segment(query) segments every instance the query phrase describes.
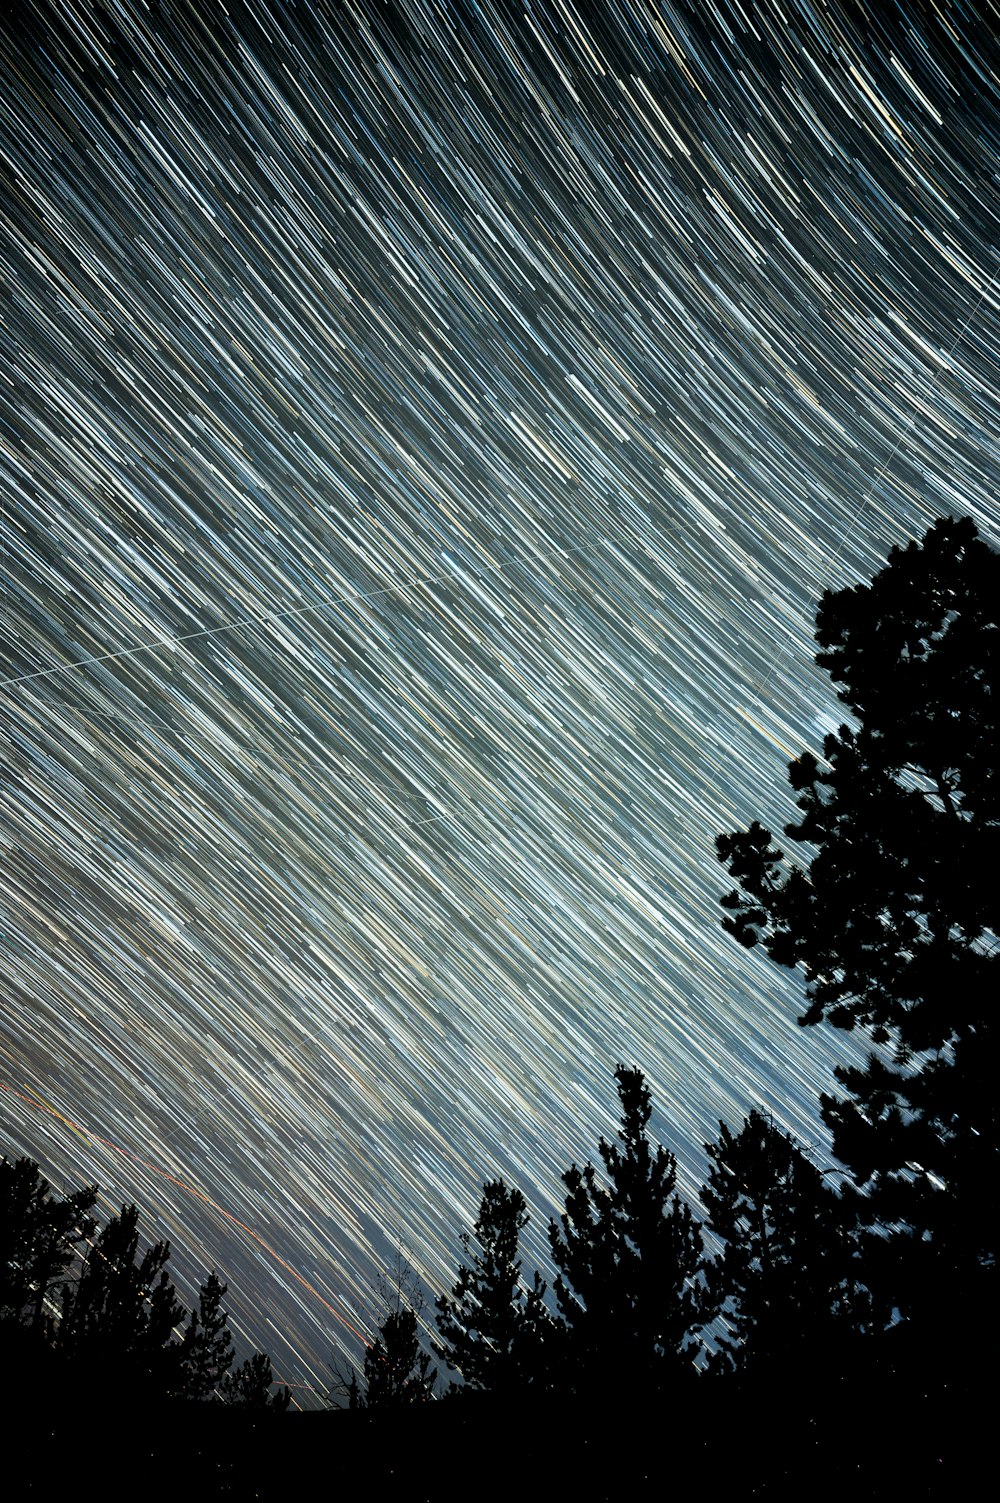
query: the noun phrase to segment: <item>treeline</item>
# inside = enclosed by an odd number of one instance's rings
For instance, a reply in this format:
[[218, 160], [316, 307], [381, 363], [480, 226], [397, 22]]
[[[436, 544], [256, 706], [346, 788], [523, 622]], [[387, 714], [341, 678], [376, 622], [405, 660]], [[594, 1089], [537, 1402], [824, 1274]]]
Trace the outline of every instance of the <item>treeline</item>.
[[[648, 1136], [651, 1096], [640, 1071], [619, 1066], [615, 1076], [622, 1113], [617, 1141], [598, 1141], [600, 1164], [573, 1165], [564, 1173], [565, 1211], [548, 1227], [555, 1282], [523, 1278], [518, 1244], [529, 1219], [524, 1195], [501, 1180], [486, 1183], [474, 1227], [460, 1237], [465, 1256], [450, 1292], [437, 1296], [430, 1351], [421, 1330], [419, 1296], [408, 1302], [406, 1277], [397, 1281], [362, 1368], [331, 1385], [330, 1405], [383, 1410], [478, 1392], [524, 1402], [537, 1395], [587, 1399], [613, 1380], [648, 1395], [675, 1389], [698, 1373], [778, 1377], [791, 1368], [802, 1374], [816, 1362], [860, 1360], [873, 1336], [890, 1324], [893, 1311], [868, 1286], [860, 1199], [841, 1193], [774, 1122], [753, 1111], [736, 1135], [721, 1123], [719, 1140], [706, 1146], [711, 1171], [701, 1191], [703, 1222], [676, 1191], [676, 1159]], [[9, 1346], [18, 1332], [21, 1356], [41, 1346], [68, 1380], [144, 1403], [183, 1399], [281, 1411], [289, 1405], [289, 1390], [275, 1389], [269, 1357], [259, 1352], [237, 1366], [224, 1302], [228, 1287], [209, 1272], [193, 1310], [185, 1311], [168, 1274], [169, 1242], [140, 1247], [138, 1208], [126, 1205], [98, 1229], [95, 1185], [60, 1198], [31, 1159], [0, 1160], [0, 1322]], [[451, 1371], [440, 1377], [435, 1358]]]
[[[843, 1094], [820, 1097], [838, 1165], [821, 1169], [759, 1112], [706, 1147], [711, 1170], [701, 1193], [703, 1224], [676, 1192], [673, 1154], [648, 1142], [649, 1093], [637, 1070], [617, 1069], [622, 1122], [617, 1143], [599, 1142], [602, 1171], [590, 1163], [567, 1170], [565, 1212], [549, 1226], [554, 1288], [521, 1280], [516, 1241], [526, 1221], [524, 1197], [501, 1182], [488, 1183], [453, 1291], [437, 1300], [436, 1354], [461, 1374], [466, 1389], [508, 1393], [533, 1388], [579, 1397], [613, 1381], [655, 1392], [701, 1365], [707, 1376], [794, 1381], [878, 1372], [954, 1381], [959, 1335], [996, 1307], [999, 1154], [997, 1037], [1000, 944], [1000, 559], [968, 519], [943, 519], [890, 558], [870, 584], [824, 594], [816, 618], [817, 664], [829, 673], [853, 719], [825, 737], [821, 759], [806, 751], [787, 770], [800, 817], [783, 832], [808, 855], [801, 865], [789, 860], [762, 825], [717, 837], [717, 851], [737, 885], [722, 900], [727, 932], [805, 976], [807, 1007], [800, 1023], [863, 1031], [873, 1045], [864, 1065], [834, 1071]], [[416, 1320], [395, 1309], [348, 1392], [354, 1406], [410, 1403], [428, 1396], [428, 1358], [415, 1355]]]
[[[523, 1193], [499, 1180], [487, 1182], [452, 1288], [435, 1299], [432, 1331], [398, 1290], [357, 1373], [336, 1374], [334, 1401], [358, 1411], [408, 1410], [437, 1396], [489, 1394], [509, 1405], [616, 1394], [768, 1392], [814, 1381], [914, 1380], [940, 1395], [957, 1370], [959, 1335], [995, 1307], [998, 1212], [997, 1032], [1000, 822], [1000, 558], [965, 520], [941, 519], [919, 541], [895, 550], [870, 584], [824, 595], [817, 617], [818, 664], [829, 672], [852, 719], [824, 739], [821, 758], [805, 752], [787, 772], [800, 816], [783, 833], [804, 850], [800, 865], [788, 858], [761, 824], [717, 837], [718, 854], [736, 885], [723, 900], [727, 932], [804, 976], [807, 1006], [801, 1023], [861, 1031], [872, 1045], [865, 1066], [837, 1068], [838, 1092], [819, 1101], [837, 1163], [820, 1167], [784, 1132], [757, 1111], [709, 1145], [698, 1214], [678, 1193], [675, 1156], [649, 1138], [650, 1094], [640, 1071], [619, 1065], [616, 1077], [621, 1113], [616, 1141], [599, 1140], [597, 1158], [565, 1171], [565, 1208], [547, 1229], [554, 1281], [524, 1277], [518, 1248], [528, 1215]], [[92, 1217], [96, 1188], [55, 1198], [32, 1162], [23, 1160], [0, 1171], [0, 1321], [88, 1371], [126, 1373], [150, 1392], [244, 1405], [286, 1405], [288, 1392], [271, 1397], [268, 1359], [259, 1353], [234, 1371], [221, 1282], [210, 1274], [194, 1311], [183, 1313], [166, 1271], [167, 1243], [138, 1252], [136, 1208], [126, 1206], [99, 1231]]]
[[529, 1283], [522, 1274], [518, 1240], [529, 1220], [523, 1193], [499, 1180], [486, 1183], [474, 1229], [461, 1237], [465, 1256], [451, 1291], [436, 1298], [432, 1351], [459, 1379], [441, 1377], [421, 1343], [417, 1311], [397, 1296], [364, 1359], [363, 1372], [342, 1385], [349, 1407], [383, 1409], [480, 1392], [521, 1401], [545, 1393], [560, 1398], [584, 1398], [622, 1385], [648, 1397], [676, 1390], [699, 1373], [777, 1379], [793, 1370], [801, 1377], [817, 1363], [860, 1364], [875, 1333], [888, 1327], [892, 1312], [867, 1286], [859, 1202], [838, 1192], [788, 1135], [754, 1111], [735, 1135], [722, 1123], [720, 1139], [706, 1146], [711, 1168], [701, 1194], [703, 1223], [676, 1190], [676, 1158], [649, 1138], [650, 1094], [640, 1071], [619, 1066], [616, 1076], [622, 1115], [617, 1141], [599, 1140], [600, 1169], [590, 1162], [567, 1169], [565, 1211], [549, 1224], [549, 1245], [556, 1276], [550, 1292], [537, 1271]]
[[268, 1355], [257, 1352], [237, 1366], [224, 1303], [227, 1287], [213, 1270], [200, 1287], [197, 1306], [186, 1313], [167, 1271], [171, 1245], [164, 1240], [139, 1250], [138, 1207], [126, 1204], [100, 1228], [93, 1214], [99, 1187], [88, 1186], [64, 1198], [54, 1193], [35, 1162], [25, 1157], [13, 1162], [0, 1160], [0, 1327], [8, 1365], [15, 1350], [22, 1365], [21, 1382], [33, 1371], [51, 1388], [59, 1385], [145, 1404], [167, 1399], [208, 1400], [255, 1410], [288, 1408], [289, 1390], [275, 1390]]

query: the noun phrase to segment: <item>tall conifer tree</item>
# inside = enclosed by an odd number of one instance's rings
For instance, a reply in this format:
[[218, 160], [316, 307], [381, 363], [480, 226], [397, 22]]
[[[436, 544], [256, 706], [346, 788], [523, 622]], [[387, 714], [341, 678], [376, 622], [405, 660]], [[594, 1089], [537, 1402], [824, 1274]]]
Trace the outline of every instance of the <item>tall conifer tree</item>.
[[676, 1194], [676, 1159], [664, 1147], [651, 1145], [645, 1131], [651, 1114], [650, 1094], [640, 1071], [619, 1066], [615, 1073], [622, 1112], [618, 1143], [598, 1142], [607, 1182], [603, 1185], [592, 1163], [572, 1167], [562, 1176], [568, 1192], [565, 1213], [548, 1228], [552, 1256], [560, 1272], [553, 1287], [567, 1330], [565, 1381], [579, 1392], [610, 1380], [636, 1383], [646, 1389], [672, 1380], [699, 1350], [691, 1335], [703, 1324], [703, 1295], [696, 1281], [702, 1247], [700, 1231], [688, 1205]]
[[803, 969], [808, 1006], [801, 1022], [865, 1029], [875, 1047], [864, 1067], [842, 1066], [835, 1073], [846, 1094], [822, 1097], [823, 1116], [833, 1132], [834, 1152], [869, 1190], [862, 1209], [897, 1233], [870, 1239], [871, 1268], [881, 1264], [884, 1289], [902, 1312], [940, 1323], [943, 1339], [973, 1300], [990, 1299], [996, 1271], [1000, 1126], [997, 1104], [997, 997], [1000, 993], [1000, 774], [1000, 556], [979, 537], [971, 519], [936, 521], [921, 541], [891, 550], [887, 564], [870, 583], [824, 594], [817, 615], [818, 665], [829, 672], [854, 720], [825, 738], [822, 762], [807, 751], [788, 769], [802, 819], [785, 827], [787, 837], [813, 851], [802, 866], [789, 862], [761, 824], [717, 838], [718, 852], [738, 886], [724, 898], [726, 928], [745, 945], [763, 944], [775, 962]]
[[89, 1249], [76, 1283], [64, 1285], [62, 1315], [58, 1329], [58, 1347], [69, 1356], [86, 1363], [95, 1381], [134, 1386], [157, 1393], [175, 1393], [180, 1385], [180, 1343], [173, 1338], [174, 1328], [184, 1314], [166, 1270], [170, 1249], [169, 1242], [161, 1241], [138, 1253], [138, 1208], [126, 1205], [99, 1233]]
[[37, 1163], [25, 1157], [16, 1161], [0, 1160], [0, 1321], [31, 1325], [39, 1329], [48, 1324], [47, 1302], [55, 1299], [56, 1291], [96, 1225], [90, 1213], [97, 1199], [97, 1186], [86, 1187], [63, 1199], [53, 1194]]
[[441, 1341], [434, 1346], [437, 1355], [462, 1374], [466, 1387], [508, 1395], [543, 1380], [544, 1337], [551, 1324], [543, 1303], [545, 1286], [536, 1272], [531, 1288], [523, 1285], [518, 1250], [519, 1236], [529, 1220], [523, 1195], [515, 1188], [508, 1188], [502, 1179], [484, 1185], [482, 1200], [472, 1237], [463, 1232], [461, 1242], [469, 1262], [461, 1266], [451, 1295], [437, 1298], [437, 1326]]
[[206, 1400], [217, 1391], [231, 1368], [234, 1358], [231, 1333], [228, 1328], [228, 1313], [221, 1307], [229, 1286], [222, 1284], [214, 1270], [200, 1288], [198, 1308], [192, 1311], [183, 1334], [179, 1356], [182, 1374], [181, 1382], [186, 1397]]

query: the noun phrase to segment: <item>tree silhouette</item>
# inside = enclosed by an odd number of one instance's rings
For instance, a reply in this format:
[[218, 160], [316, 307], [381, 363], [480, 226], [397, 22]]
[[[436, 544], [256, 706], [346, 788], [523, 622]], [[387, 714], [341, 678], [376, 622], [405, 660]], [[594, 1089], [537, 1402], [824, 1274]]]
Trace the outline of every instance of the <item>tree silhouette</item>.
[[0, 1159], [0, 1323], [8, 1366], [7, 1381], [35, 1382], [49, 1394], [60, 1393], [97, 1401], [113, 1393], [119, 1402], [144, 1404], [168, 1397], [204, 1399], [215, 1395], [228, 1404], [284, 1411], [291, 1401], [287, 1387], [274, 1394], [270, 1358], [259, 1352], [232, 1372], [232, 1341], [223, 1304], [227, 1287], [213, 1271], [200, 1289], [198, 1308], [192, 1312], [179, 1340], [176, 1329], [184, 1314], [166, 1270], [171, 1247], [164, 1240], [139, 1252], [138, 1208], [127, 1205], [98, 1232], [90, 1214], [99, 1193], [95, 1185], [62, 1199], [54, 1195], [35, 1162], [24, 1158], [13, 1163]]
[[460, 1240], [469, 1262], [461, 1266], [450, 1296], [437, 1297], [437, 1327], [441, 1340], [434, 1347], [436, 1354], [461, 1373], [467, 1388], [508, 1395], [543, 1379], [543, 1344], [551, 1322], [543, 1303], [545, 1286], [536, 1272], [532, 1288], [523, 1285], [518, 1250], [519, 1235], [529, 1220], [523, 1195], [515, 1188], [507, 1188], [502, 1179], [485, 1184], [472, 1238], [464, 1232]]
[[290, 1390], [284, 1386], [272, 1395], [271, 1390], [274, 1380], [270, 1359], [265, 1353], [256, 1353], [234, 1370], [226, 1373], [219, 1384], [220, 1397], [227, 1405], [254, 1410], [286, 1411], [290, 1403]]
[[200, 1400], [210, 1398], [220, 1387], [231, 1367], [234, 1359], [231, 1334], [228, 1328], [228, 1313], [221, 1307], [229, 1286], [222, 1284], [214, 1270], [200, 1288], [198, 1309], [192, 1311], [182, 1337], [179, 1359], [183, 1392], [188, 1397]]
[[377, 1281], [377, 1293], [382, 1309], [376, 1340], [366, 1348], [363, 1363], [363, 1389], [353, 1367], [348, 1378], [337, 1366], [332, 1367], [334, 1382], [331, 1393], [346, 1394], [350, 1409], [393, 1409], [424, 1402], [432, 1397], [438, 1371], [431, 1367], [432, 1356], [421, 1349], [417, 1323], [424, 1304], [423, 1291], [400, 1247], [397, 1253], [395, 1276], [391, 1282], [382, 1274]]
[[0, 1321], [31, 1325], [39, 1329], [49, 1324], [57, 1290], [81, 1247], [96, 1227], [90, 1213], [97, 1199], [97, 1186], [84, 1188], [63, 1199], [53, 1194], [37, 1163], [25, 1157], [13, 1162], [0, 1160]]
[[184, 1314], [166, 1270], [170, 1250], [168, 1241], [156, 1243], [138, 1256], [138, 1209], [135, 1205], [122, 1207], [120, 1216], [112, 1217], [90, 1246], [75, 1284], [62, 1286], [62, 1313], [57, 1336], [58, 1347], [68, 1356], [86, 1365], [94, 1382], [117, 1386], [133, 1385], [159, 1393], [176, 1392], [180, 1386], [180, 1343], [173, 1339], [174, 1328]]
[[712, 1165], [701, 1198], [707, 1214], [706, 1225], [721, 1241], [719, 1254], [703, 1266], [711, 1304], [723, 1313], [731, 1335], [721, 1339], [709, 1362], [709, 1370], [760, 1373], [796, 1370], [800, 1375], [813, 1360], [829, 1361], [834, 1348], [845, 1350], [867, 1326], [868, 1298], [858, 1283], [853, 1208], [836, 1194], [791, 1138], [754, 1110], [736, 1136], [720, 1121], [720, 1140], [705, 1147]]
[[397, 1309], [388, 1312], [379, 1326], [377, 1339], [365, 1352], [363, 1368], [365, 1387], [362, 1393], [353, 1372], [349, 1389], [349, 1408], [392, 1409], [425, 1402], [431, 1398], [437, 1374], [431, 1367], [431, 1355], [420, 1348], [417, 1314], [413, 1309]]
[[578, 1392], [616, 1373], [627, 1375], [629, 1382], [651, 1388], [670, 1380], [698, 1349], [690, 1334], [703, 1324], [702, 1296], [694, 1282], [702, 1249], [700, 1230], [687, 1205], [675, 1194], [676, 1160], [662, 1145], [652, 1149], [645, 1133], [651, 1112], [649, 1092], [640, 1071], [619, 1066], [615, 1073], [622, 1110], [619, 1146], [600, 1138], [599, 1151], [609, 1183], [601, 1185], [594, 1165], [573, 1166], [562, 1176], [568, 1192], [565, 1213], [548, 1228], [552, 1256], [560, 1272], [553, 1287], [567, 1330], [567, 1384]]
[[996, 1265], [998, 1131], [996, 1013], [1000, 888], [995, 877], [1000, 846], [1000, 785], [996, 764], [1000, 710], [1000, 557], [980, 539], [971, 520], [940, 519], [921, 540], [893, 551], [870, 585], [824, 593], [817, 616], [817, 663], [831, 674], [856, 721], [824, 739], [824, 765], [806, 752], [788, 770], [802, 818], [784, 833], [816, 852], [802, 868], [787, 861], [761, 824], [717, 839], [719, 855], [739, 885], [724, 898], [727, 929], [746, 946], [762, 943], [776, 962], [804, 970], [809, 1004], [802, 1023], [865, 1028], [875, 1047], [864, 1068], [837, 1067], [845, 1096], [821, 1098], [837, 1155], [869, 1189], [868, 1212], [907, 1237], [872, 1241], [869, 1250], [894, 1284], [893, 1298], [905, 1314], [923, 1307], [948, 1324], [981, 1277], [992, 1278]]

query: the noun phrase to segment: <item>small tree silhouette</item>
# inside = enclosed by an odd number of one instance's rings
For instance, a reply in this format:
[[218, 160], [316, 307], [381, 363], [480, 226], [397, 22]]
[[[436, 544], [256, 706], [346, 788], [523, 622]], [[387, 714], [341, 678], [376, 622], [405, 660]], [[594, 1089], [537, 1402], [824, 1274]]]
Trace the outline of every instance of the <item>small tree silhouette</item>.
[[377, 1288], [383, 1311], [375, 1340], [366, 1350], [363, 1361], [363, 1390], [353, 1366], [347, 1376], [336, 1366], [332, 1367], [334, 1382], [331, 1392], [345, 1394], [351, 1409], [381, 1409], [402, 1407], [431, 1400], [438, 1371], [431, 1367], [432, 1356], [421, 1348], [418, 1330], [418, 1319], [424, 1303], [423, 1292], [400, 1248], [397, 1252], [395, 1277], [391, 1286], [384, 1276], [379, 1277]]
[[266, 1354], [258, 1352], [242, 1363], [240, 1367], [226, 1374], [220, 1385], [220, 1396], [226, 1404], [242, 1408], [283, 1412], [289, 1407], [291, 1395], [288, 1387], [282, 1387], [272, 1395], [271, 1390], [274, 1380], [270, 1359]]

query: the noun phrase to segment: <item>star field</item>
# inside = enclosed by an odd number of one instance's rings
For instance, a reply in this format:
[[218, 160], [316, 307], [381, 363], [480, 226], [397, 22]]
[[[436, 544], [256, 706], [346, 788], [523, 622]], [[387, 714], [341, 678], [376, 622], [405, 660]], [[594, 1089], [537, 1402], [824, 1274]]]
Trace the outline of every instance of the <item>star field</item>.
[[502, 1174], [525, 1192], [533, 1215], [524, 1265], [540, 1264], [562, 1169], [614, 1129], [618, 1060], [647, 1072], [657, 1136], [677, 1153], [688, 1194], [704, 1176], [703, 1143], [757, 1104], [825, 1153], [815, 1102], [850, 1041], [797, 1026], [801, 986], [721, 933], [714, 836], [757, 817], [777, 828], [789, 817], [785, 764], [840, 718], [830, 686], [811, 664], [812, 617], [821, 590], [857, 582], [940, 512], [967, 513], [998, 543], [1000, 11], [905, 6], [883, 30], [865, 5], [611, 4], [62, 4], [29, 4], [0, 41], [0, 463], [0, 1152], [35, 1156], [59, 1188], [97, 1180], [111, 1209], [136, 1199], [147, 1237], [170, 1236], [182, 1295], [213, 1266], [228, 1278], [233, 1321], [308, 1407], [378, 1317], [372, 1286], [402, 1248], [432, 1292], [448, 1286], [484, 1180]]

